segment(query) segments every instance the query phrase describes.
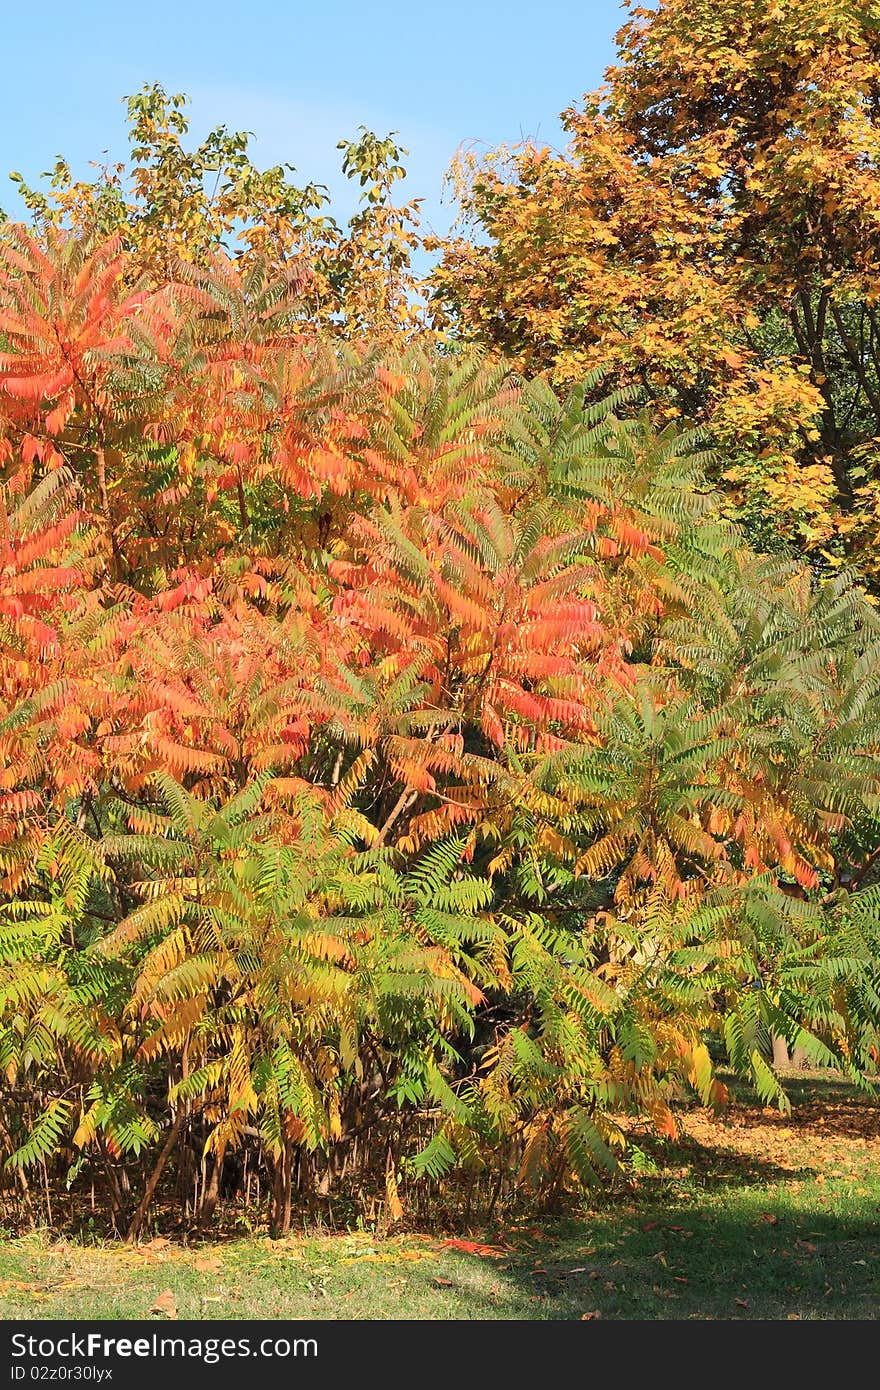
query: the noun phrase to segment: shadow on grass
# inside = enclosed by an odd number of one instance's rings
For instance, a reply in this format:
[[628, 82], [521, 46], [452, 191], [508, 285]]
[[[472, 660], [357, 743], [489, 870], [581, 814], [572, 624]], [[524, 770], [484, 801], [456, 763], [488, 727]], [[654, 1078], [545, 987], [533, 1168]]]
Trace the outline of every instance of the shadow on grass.
[[643, 1175], [639, 1181], [640, 1200], [650, 1202], [663, 1199], [676, 1171], [686, 1172], [689, 1185], [707, 1192], [722, 1192], [726, 1189], [761, 1188], [777, 1182], [806, 1181], [815, 1177], [813, 1170], [776, 1162], [772, 1158], [746, 1154], [721, 1142], [707, 1148], [696, 1140], [684, 1136], [675, 1141], [643, 1141], [642, 1148], [658, 1165], [657, 1175]]
[[788, 1116], [739, 1102], [725, 1120], [704, 1124], [708, 1132], [670, 1142], [638, 1138], [642, 1151], [657, 1161], [657, 1175], [642, 1174], [635, 1193], [609, 1195], [584, 1222], [556, 1222], [513, 1237], [505, 1272], [524, 1304], [537, 1304], [543, 1317], [669, 1318], [876, 1319], [880, 1316], [880, 1177], [871, 1161], [868, 1143], [880, 1136], [880, 1111], [876, 1100], [837, 1078], [801, 1072], [786, 1078], [794, 1112]]
[[[496, 1270], [510, 1302], [525, 1308], [520, 1316], [566, 1320], [592, 1315], [615, 1319], [853, 1319], [876, 1319], [880, 1313], [880, 1228], [874, 1204], [868, 1202], [845, 1217], [783, 1206], [770, 1198], [765, 1212], [755, 1203], [730, 1211], [690, 1206], [639, 1212], [636, 1221], [604, 1217], [591, 1226], [566, 1224], [546, 1228], [527, 1247], [518, 1242]], [[499, 1316], [487, 1306], [473, 1308], [472, 1317]]]
[[791, 1103], [791, 1115], [780, 1115], [776, 1108], [762, 1110], [753, 1093], [740, 1079], [721, 1073], [735, 1104], [731, 1112], [732, 1121], [740, 1125], [761, 1125], [769, 1122], [807, 1131], [819, 1123], [825, 1135], [839, 1134], [845, 1137], [860, 1135], [869, 1138], [880, 1138], [880, 1083], [876, 1093], [860, 1089], [846, 1079], [826, 1070], [780, 1070], [779, 1078]]

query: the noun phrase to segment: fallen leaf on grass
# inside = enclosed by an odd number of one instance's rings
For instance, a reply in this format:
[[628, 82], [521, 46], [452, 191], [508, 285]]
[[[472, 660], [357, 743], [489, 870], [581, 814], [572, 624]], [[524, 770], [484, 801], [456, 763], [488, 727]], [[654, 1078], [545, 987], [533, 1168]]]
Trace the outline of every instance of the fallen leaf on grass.
[[750, 1305], [748, 1301], [740, 1298], [735, 1298], [734, 1301], [737, 1306], [748, 1309]]
[[591, 1310], [593, 1311], [586, 1312], [582, 1315], [581, 1320], [599, 1320], [602, 1316], [601, 1311], [597, 1310]]
[[484, 1258], [500, 1259], [506, 1256], [507, 1252], [499, 1247], [483, 1244], [469, 1240], [452, 1238], [440, 1242], [445, 1247], [458, 1250]]
[[116, 1258], [122, 1258], [136, 1264], [142, 1262], [150, 1263], [157, 1262], [164, 1262], [171, 1258], [180, 1257], [184, 1252], [180, 1246], [174, 1247], [168, 1238], [156, 1237], [148, 1242], [133, 1246], [127, 1252], [119, 1252]]
[[198, 1258], [193, 1261], [193, 1269], [201, 1273], [219, 1273], [222, 1269], [222, 1261], [213, 1255], [212, 1257], [206, 1257]]
[[175, 1295], [171, 1289], [166, 1289], [159, 1294], [149, 1311], [151, 1315], [163, 1316], [170, 1320], [177, 1320], [178, 1314]]
[[176, 1253], [171, 1247], [171, 1241], [166, 1238], [157, 1237], [145, 1243], [133, 1247], [130, 1253], [135, 1260], [152, 1261], [163, 1261]]
[[402, 1252], [380, 1253], [373, 1252], [347, 1257], [339, 1262], [344, 1265], [366, 1262], [385, 1264], [393, 1264], [406, 1261], [412, 1262], [431, 1258], [431, 1252], [415, 1251], [400, 1251]]
[[32, 1292], [40, 1286], [24, 1281], [10, 1278], [0, 1280], [0, 1297], [14, 1290], [22, 1292]]

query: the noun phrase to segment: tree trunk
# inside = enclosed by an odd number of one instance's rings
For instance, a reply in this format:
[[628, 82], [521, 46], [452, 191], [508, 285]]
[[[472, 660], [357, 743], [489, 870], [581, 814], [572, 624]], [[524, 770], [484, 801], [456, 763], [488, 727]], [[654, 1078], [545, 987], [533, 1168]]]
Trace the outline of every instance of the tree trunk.
[[272, 1207], [270, 1221], [270, 1235], [275, 1239], [287, 1235], [290, 1231], [292, 1208], [292, 1189], [293, 1163], [292, 1146], [289, 1140], [285, 1140], [281, 1155], [273, 1163], [273, 1180]]
[[222, 1176], [225, 1154], [225, 1145], [222, 1145], [214, 1155], [214, 1165], [209, 1179], [205, 1187], [199, 1214], [199, 1225], [205, 1227], [211, 1223], [220, 1195]]
[[774, 1070], [785, 1069], [790, 1067], [790, 1059], [787, 1042], [784, 1037], [774, 1034], [771, 1035], [772, 1051], [772, 1059]]
[[177, 1140], [184, 1119], [184, 1111], [182, 1105], [178, 1111], [165, 1142], [147, 1182], [143, 1197], [129, 1225], [126, 1235], [127, 1241], [135, 1241], [139, 1235], [161, 1175]]
[[803, 1049], [797, 1046], [790, 1055], [786, 1039], [778, 1035], [771, 1035], [773, 1068], [777, 1070], [805, 1069], [808, 1064], [806, 1056]]

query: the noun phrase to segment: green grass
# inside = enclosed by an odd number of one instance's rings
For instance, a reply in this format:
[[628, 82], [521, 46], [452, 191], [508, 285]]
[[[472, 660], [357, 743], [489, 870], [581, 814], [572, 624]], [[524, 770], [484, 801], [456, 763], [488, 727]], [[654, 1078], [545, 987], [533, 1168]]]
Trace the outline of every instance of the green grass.
[[0, 1315], [5, 1318], [140, 1318], [148, 1315], [158, 1296], [170, 1290], [179, 1318], [579, 1319], [586, 1314], [610, 1318], [876, 1318], [880, 1307], [880, 1114], [875, 1103], [853, 1096], [842, 1084], [816, 1079], [792, 1083], [798, 1106], [792, 1119], [740, 1107], [722, 1124], [698, 1114], [679, 1143], [646, 1152], [634, 1190], [598, 1200], [595, 1209], [559, 1222], [521, 1221], [501, 1229], [471, 1233], [470, 1239], [492, 1248], [481, 1252], [448, 1246], [438, 1237], [410, 1233], [383, 1240], [360, 1233], [293, 1238], [278, 1242], [259, 1236], [191, 1245], [157, 1241], [139, 1249], [55, 1241], [39, 1234], [0, 1242]]

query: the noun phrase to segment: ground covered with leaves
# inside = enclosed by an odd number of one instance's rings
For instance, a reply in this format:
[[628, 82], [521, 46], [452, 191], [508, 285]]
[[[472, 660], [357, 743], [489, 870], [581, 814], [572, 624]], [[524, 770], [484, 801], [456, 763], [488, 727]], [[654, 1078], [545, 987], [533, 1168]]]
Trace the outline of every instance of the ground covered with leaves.
[[876, 1318], [880, 1302], [880, 1108], [876, 1099], [855, 1094], [840, 1082], [814, 1076], [791, 1082], [792, 1116], [740, 1102], [719, 1118], [704, 1110], [687, 1118], [679, 1141], [640, 1148], [639, 1173], [630, 1186], [563, 1220], [525, 1219], [457, 1236], [408, 1232], [383, 1239], [369, 1231], [299, 1234], [279, 1241], [257, 1234], [186, 1245], [160, 1237], [132, 1246], [50, 1241], [38, 1233], [0, 1243], [0, 1314], [6, 1318], [401, 1318], [453, 1319], [706, 1318]]

